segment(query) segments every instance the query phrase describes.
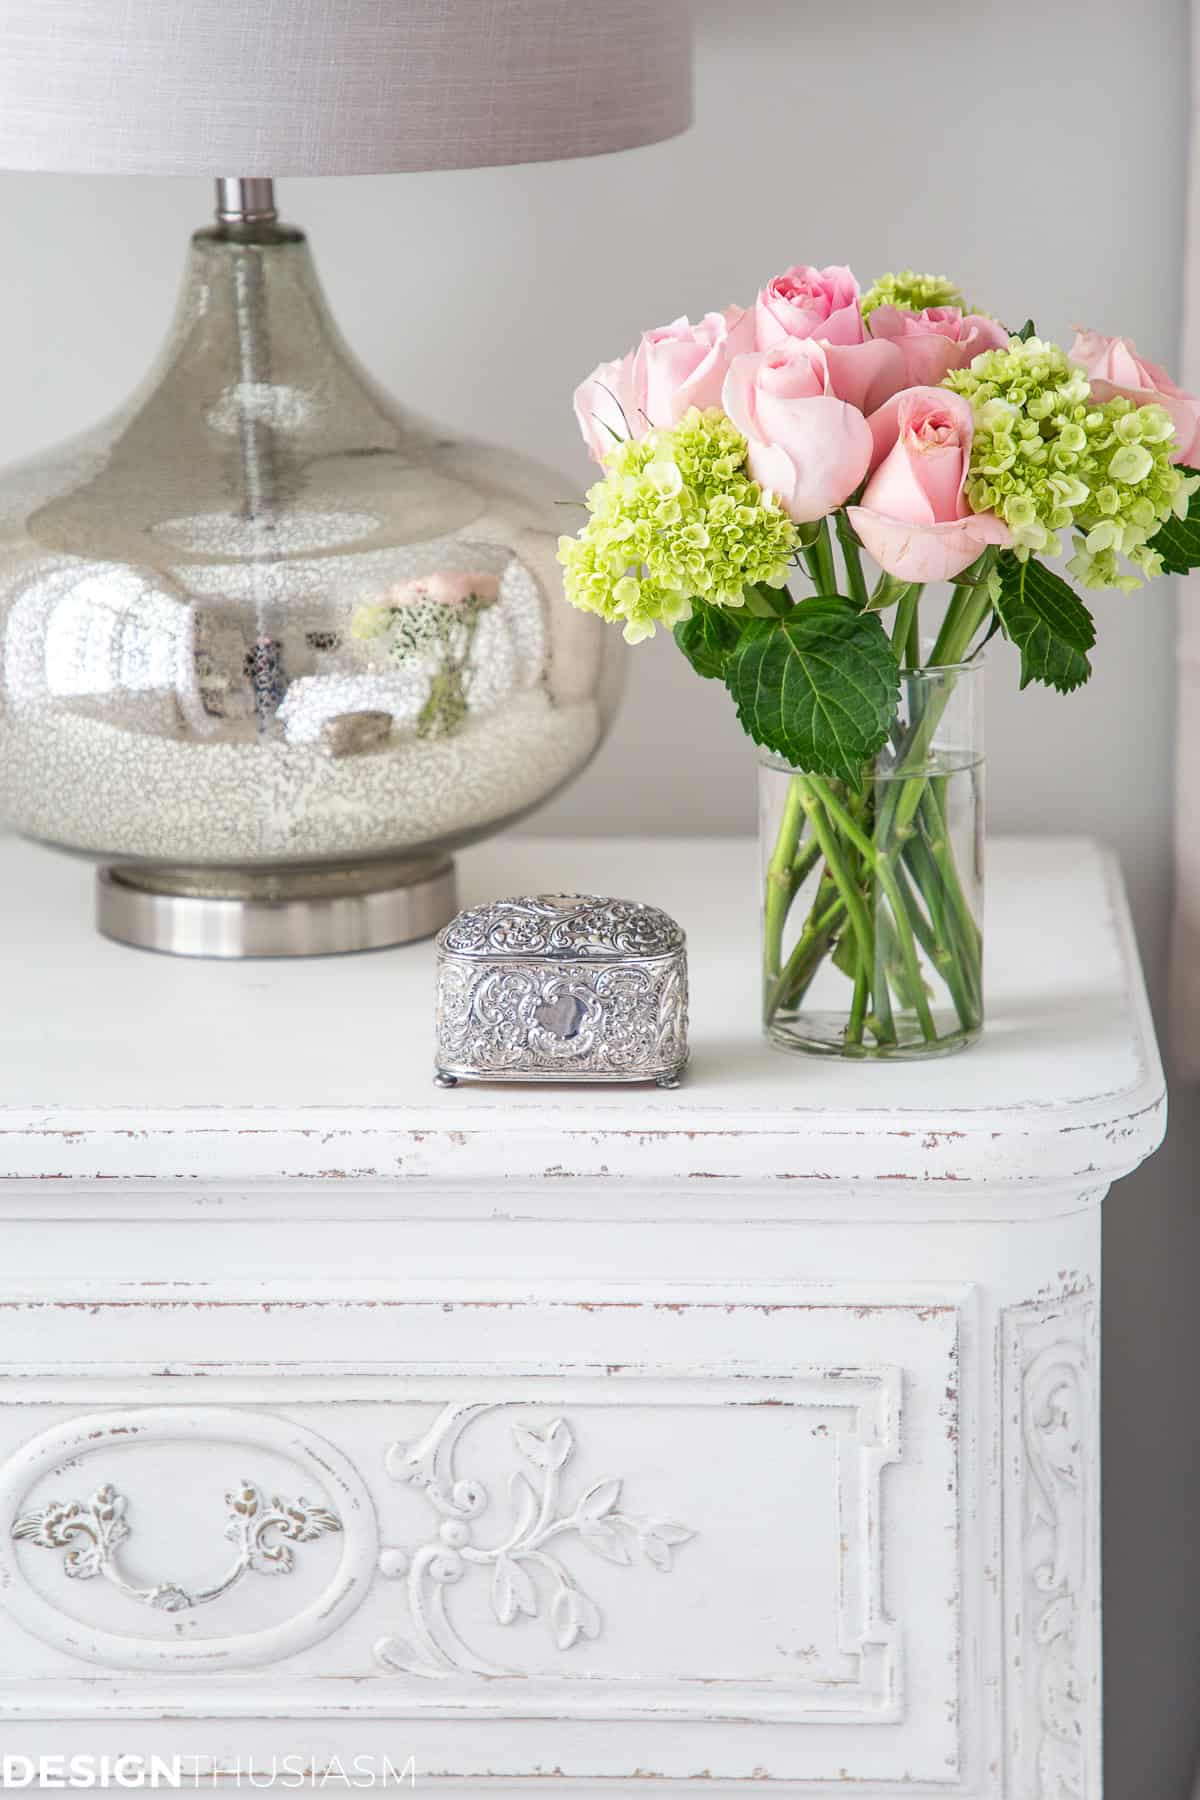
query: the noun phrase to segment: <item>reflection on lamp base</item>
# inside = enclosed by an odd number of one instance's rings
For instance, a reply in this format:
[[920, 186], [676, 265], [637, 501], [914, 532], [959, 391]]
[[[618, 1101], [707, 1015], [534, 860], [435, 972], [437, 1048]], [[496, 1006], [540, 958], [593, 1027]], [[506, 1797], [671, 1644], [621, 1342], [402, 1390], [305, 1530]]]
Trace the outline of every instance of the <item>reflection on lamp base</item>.
[[97, 926], [102, 935], [124, 944], [175, 955], [228, 959], [327, 955], [383, 948], [428, 937], [445, 925], [458, 910], [454, 861], [445, 859], [367, 864], [352, 869], [296, 870], [255, 873], [123, 865], [102, 867], [97, 874]]

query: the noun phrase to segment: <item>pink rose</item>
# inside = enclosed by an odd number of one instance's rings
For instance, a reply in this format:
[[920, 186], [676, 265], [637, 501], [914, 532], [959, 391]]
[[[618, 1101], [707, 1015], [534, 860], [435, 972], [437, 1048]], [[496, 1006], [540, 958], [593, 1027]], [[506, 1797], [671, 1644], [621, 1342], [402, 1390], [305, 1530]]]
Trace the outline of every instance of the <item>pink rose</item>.
[[905, 361], [897, 345], [884, 339], [874, 340], [869, 338], [860, 343], [842, 345], [823, 343], [833, 394], [869, 415], [901, 389], [909, 384], [905, 375]]
[[815, 521], [839, 505], [858, 487], [870, 463], [873, 446], [871, 430], [861, 412], [833, 394], [825, 347], [810, 339], [790, 339], [773, 348], [739, 356], [732, 362], [724, 385], [722, 403], [729, 418], [747, 440], [749, 470], [763, 489], [774, 494], [796, 522]]
[[753, 318], [747, 310], [731, 306], [723, 313], [710, 312], [693, 327], [685, 316], [668, 325], [645, 333], [634, 356], [633, 387], [640, 423], [630, 422], [636, 436], [651, 428], [668, 428], [677, 424], [691, 407], [706, 408], [719, 406], [725, 376], [732, 358], [753, 348]]
[[954, 578], [990, 545], [1009, 545], [1009, 529], [994, 513], [972, 514], [964, 494], [973, 436], [973, 412], [967, 399], [937, 387], [921, 386], [902, 391], [874, 413], [868, 423], [873, 438], [872, 473], [859, 505], [848, 508], [848, 517], [864, 546], [880, 567], [900, 580], [922, 583]]
[[1131, 340], [1077, 329], [1077, 335], [1069, 353], [1072, 360], [1082, 365], [1091, 379], [1093, 395], [1100, 403], [1121, 395], [1138, 405], [1159, 404], [1168, 412], [1174, 422], [1177, 444], [1171, 460], [1194, 467], [1200, 459], [1200, 401], [1177, 386], [1164, 369], [1140, 356]]
[[644, 435], [645, 421], [639, 421], [633, 391], [633, 370], [634, 354], [631, 350], [624, 358], [601, 363], [574, 393], [574, 408], [583, 438], [593, 459], [601, 463], [614, 444], [632, 436]]
[[907, 357], [888, 331], [869, 336], [860, 312], [858, 283], [849, 268], [832, 267], [821, 271], [798, 265], [772, 281], [759, 295], [755, 310], [757, 348], [767, 349], [787, 340], [817, 339], [826, 349], [832, 394], [868, 414], [917, 378], [909, 373]]
[[444, 570], [396, 584], [387, 594], [387, 603], [393, 607], [425, 603], [451, 606], [460, 605], [473, 597], [484, 604], [492, 604], [499, 596], [499, 579], [494, 573], [478, 571], [465, 572]]
[[832, 266], [820, 270], [808, 265], [794, 265], [768, 283], [758, 296], [755, 307], [756, 347], [760, 350], [772, 348], [790, 338], [803, 339], [814, 337], [836, 344], [859, 344], [865, 336], [859, 301], [859, 284], [848, 267]]
[[637, 349], [618, 361], [601, 364], [575, 392], [575, 412], [592, 457], [600, 462], [616, 440], [643, 437], [651, 428], [669, 428], [679, 423], [691, 406], [703, 409], [719, 406], [725, 374], [733, 357], [753, 348], [753, 317], [747, 309], [731, 307], [722, 313], [711, 312], [693, 326], [685, 316], [644, 334]]
[[869, 329], [874, 339], [888, 341], [896, 347], [902, 360], [903, 379], [898, 386], [938, 385], [951, 369], [965, 368], [982, 351], [1006, 348], [1009, 334], [1000, 325], [982, 315], [965, 314], [957, 307], [931, 307], [917, 313], [887, 305], [876, 308], [870, 315]]

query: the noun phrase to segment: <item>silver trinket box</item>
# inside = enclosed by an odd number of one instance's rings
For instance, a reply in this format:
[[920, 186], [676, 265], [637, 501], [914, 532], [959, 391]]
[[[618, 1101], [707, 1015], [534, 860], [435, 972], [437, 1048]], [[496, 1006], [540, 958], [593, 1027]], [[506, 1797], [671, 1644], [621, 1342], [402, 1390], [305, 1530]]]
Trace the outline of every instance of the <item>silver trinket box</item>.
[[688, 1060], [686, 939], [679, 925], [663, 911], [638, 902], [580, 894], [549, 894], [503, 900], [463, 911], [438, 935], [436, 1082], [449, 1088], [461, 1081], [589, 1082], [655, 1082], [662, 1087], [675, 1087]]

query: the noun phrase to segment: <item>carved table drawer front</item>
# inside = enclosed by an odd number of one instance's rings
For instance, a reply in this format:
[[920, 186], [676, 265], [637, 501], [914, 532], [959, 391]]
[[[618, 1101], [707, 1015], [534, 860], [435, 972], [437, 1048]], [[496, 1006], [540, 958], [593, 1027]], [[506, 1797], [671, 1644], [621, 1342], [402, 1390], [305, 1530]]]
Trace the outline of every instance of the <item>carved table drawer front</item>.
[[[156, 1307], [155, 1370], [138, 1367], [143, 1307], [99, 1301], [48, 1326], [37, 1308], [4, 1307], [9, 1373], [0, 1396], [0, 1713], [88, 1720], [237, 1713], [301, 1722], [327, 1713], [331, 1690], [348, 1694], [367, 1732], [372, 1720], [408, 1721], [409, 1743], [466, 1779], [495, 1768], [528, 1777], [549, 1764], [579, 1775], [629, 1771], [639, 1721], [666, 1731], [659, 1763], [695, 1756], [695, 1724], [704, 1724], [705, 1756], [716, 1774], [746, 1778], [759, 1765], [805, 1780], [947, 1784], [959, 1769], [960, 1457], [974, 1425], [960, 1413], [960, 1357], [974, 1305], [967, 1287], [603, 1289], [570, 1298], [479, 1294], [286, 1304], [230, 1295], [218, 1307]], [[508, 1720], [504, 1740], [484, 1739], [468, 1728]], [[668, 1731], [692, 1722], [691, 1749], [679, 1753]], [[36, 1340], [39, 1354], [22, 1370], [11, 1352]], [[106, 1346], [88, 1367], [83, 1343]]]

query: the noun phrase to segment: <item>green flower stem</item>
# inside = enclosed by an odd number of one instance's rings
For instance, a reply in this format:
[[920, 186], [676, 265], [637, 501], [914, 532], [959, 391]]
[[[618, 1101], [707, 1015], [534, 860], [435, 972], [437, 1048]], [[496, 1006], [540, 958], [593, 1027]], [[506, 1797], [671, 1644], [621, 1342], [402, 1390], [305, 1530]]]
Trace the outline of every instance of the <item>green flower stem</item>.
[[[920, 718], [914, 724], [898, 759], [901, 771], [906, 763], [921, 771], [891, 783], [876, 833], [877, 841], [904, 840], [934, 780], [924, 769], [936, 730], [954, 687], [949, 680], [940, 692], [931, 696]], [[930, 662], [930, 667], [960, 663], [992, 604], [983, 576], [991, 553], [987, 552], [969, 572], [973, 579], [957, 586]], [[950, 858], [944, 818], [939, 804], [941, 830], [935, 833], [938, 843], [934, 855], [947, 888], [957, 894], [957, 910], [966, 918], [971, 917]]]
[[950, 603], [929, 659], [929, 666], [947, 665], [964, 660], [975, 634], [992, 604], [987, 585], [987, 575], [994, 563], [996, 551], [989, 549], [966, 570], [955, 585]]
[[[912, 988], [914, 1007], [926, 1042], [937, 1038], [937, 1029], [929, 1008], [912, 929], [890, 858], [886, 853], [881, 853], [840, 804], [825, 782], [813, 779], [810, 784], [817, 789], [831, 821], [855, 847], [885, 892], [892, 912], [906, 976]], [[880, 987], [886, 988], [886, 980], [880, 982], [877, 971], [875, 989], [877, 1000]]]
[[873, 1009], [868, 1018], [868, 1022], [880, 1046], [897, 1044], [897, 1034], [885, 967], [880, 964], [877, 957], [875, 971], [877, 979], [872, 991]]
[[[868, 905], [874, 936], [874, 966], [869, 968], [861, 956], [856, 958], [852, 1004], [846, 1035], [847, 1044], [862, 1044], [862, 1025], [869, 1023], [881, 1041], [895, 1041], [895, 1030], [889, 995], [887, 973], [889, 942], [886, 924], [876, 909], [877, 901], [872, 885], [872, 870], [869, 858], [864, 857], [862, 847], [871, 838], [870, 799], [865, 791], [862, 795], [848, 795], [844, 808], [861, 833], [860, 843], [849, 845], [852, 854], [848, 859], [852, 879]], [[873, 991], [880, 999], [875, 1014], [867, 1014], [866, 1007]]]
[[[876, 842], [889, 847], [890, 854], [895, 854], [894, 846], [902, 846], [911, 829], [913, 820], [928, 785], [929, 777], [924, 768], [937, 723], [948, 699], [948, 694], [939, 697], [941, 704], [928, 706], [910, 736], [896, 774], [888, 784], [876, 829]], [[921, 770], [905, 778], [903, 771], [906, 764]]]
[[[954, 863], [944, 845], [942, 815], [922, 812], [902, 843], [882, 846], [877, 836], [872, 845], [869, 822], [854, 820], [835, 800], [825, 837], [835, 833], [841, 853], [835, 859], [840, 884], [826, 867], [804, 927], [777, 979], [767, 987], [765, 1012], [768, 1024], [783, 1009], [795, 1011], [849, 921], [845, 896], [851, 888], [862, 899], [863, 913], [854, 929], [854, 991], [847, 1023], [847, 1046], [862, 1045], [862, 1030], [869, 1027], [882, 1047], [897, 1040], [886, 966], [889, 940], [900, 951], [911, 996], [925, 996], [920, 967], [906, 930], [925, 953], [930, 969], [943, 981], [965, 1035], [977, 1028], [981, 1017], [979, 933], [961, 892]], [[895, 932], [871, 928], [867, 888], [874, 876], [897, 920]], [[826, 847], [813, 836], [801, 856], [810, 871]], [[955, 1038], [937, 1038], [928, 1016], [920, 1022], [927, 1042], [952, 1043]], [[864, 918], [876, 946], [869, 962], [862, 951]], [[892, 885], [882, 879], [881, 862], [886, 862]], [[874, 1008], [866, 1010], [873, 993]]]
[[[939, 914], [938, 936], [953, 961], [959, 992], [947, 982], [965, 1028], [978, 1024], [981, 1011], [980, 934], [964, 894], [950, 847], [943, 806], [938, 793], [938, 780], [922, 770], [936, 729], [953, 688], [949, 686], [932, 697], [920, 719], [916, 721], [899, 759], [900, 767], [915, 763], [923, 772], [890, 783], [874, 836], [891, 860], [911, 854], [918, 817], [926, 828], [920, 872], [914, 875], [922, 892], [938, 896]], [[964, 616], [958, 629], [967, 630], [971, 621]]]
[[[904, 854], [922, 891], [931, 897], [931, 914], [935, 908], [938, 939], [951, 961], [955, 978], [961, 985], [963, 999], [977, 1025], [982, 1014], [982, 943], [980, 931], [963, 894], [954, 860], [944, 839], [939, 842], [928, 837], [923, 826], [906, 844]], [[962, 1013], [955, 993], [956, 1008]]]
[[852, 1001], [845, 1034], [846, 1043], [852, 1045], [861, 1045], [866, 1011], [866, 1005], [869, 994], [869, 983], [864, 965], [860, 961], [855, 977]]
[[798, 777], [793, 777], [789, 783], [779, 830], [767, 871], [764, 911], [765, 972], [768, 982], [778, 977], [782, 961], [782, 939], [786, 918], [794, 893], [792, 869], [805, 817], [802, 786]]
[[982, 586], [965, 607], [960, 636], [955, 643], [956, 656], [948, 657], [946, 661], [963, 661], [968, 660], [973, 642], [977, 633], [985, 623], [994, 603], [986, 588]]
[[[765, 1011], [768, 1025], [785, 1004], [790, 1007], [798, 1006], [846, 919], [845, 905], [831, 880], [823, 880], [817, 900], [778, 980], [768, 993]], [[822, 894], [833, 895], [822, 904]]]
[[910, 623], [905, 648], [907, 665], [910, 670], [920, 668], [921, 656], [919, 619], [915, 609]]
[[814, 594], [820, 594], [823, 590], [823, 585], [820, 567], [814, 549], [810, 547], [802, 547], [800, 551], [800, 558], [813, 585]]
[[[779, 830], [768, 869], [764, 899], [764, 980], [766, 987], [764, 1010], [766, 1022], [770, 1023], [786, 989], [787, 972], [780, 973], [783, 934], [790, 911], [797, 894], [821, 858], [821, 849], [817, 840], [801, 843], [804, 814], [794, 783], [790, 783]], [[827, 942], [821, 950], [822, 957], [828, 948]], [[823, 893], [818, 889], [818, 902]]]
[[[931, 697], [919, 719], [915, 720], [898, 759], [901, 771], [905, 763], [916, 766], [921, 772], [895, 784], [889, 791], [878, 836], [886, 840], [908, 829], [931, 777], [923, 770], [937, 727], [954, 687], [949, 681], [941, 692]], [[993, 552], [989, 551], [967, 573], [973, 578], [957, 585], [927, 667], [952, 665], [961, 661], [992, 604], [983, 575]]]
[[919, 661], [918, 609], [922, 590], [921, 584], [911, 584], [898, 600], [891, 641], [898, 662], [903, 664], [906, 659], [909, 667], [915, 667], [913, 646], [915, 641], [917, 645], [916, 655]]
[[827, 517], [821, 519], [818, 533], [811, 549], [818, 576], [818, 592], [829, 595], [837, 594], [839, 590], [838, 580]]
[[952, 660], [958, 660], [946, 654], [948, 644], [952, 641], [959, 629], [966, 590], [957, 585], [953, 590], [951, 598], [929, 658], [929, 666], [941, 666]]
[[895, 864], [894, 872], [914, 936], [933, 963], [938, 964], [940, 955], [936, 925], [930, 922], [936, 915], [936, 897], [928, 893], [924, 888], [920, 890], [928, 910], [928, 916], [910, 883], [906, 865], [903, 860]]
[[[893, 986], [915, 1018], [925, 1043], [938, 1048], [954, 1046], [977, 1029], [982, 1017], [981, 938], [954, 859], [947, 828], [944, 779], [928, 766], [935, 735], [956, 686], [955, 676], [949, 672], [940, 691], [924, 694], [915, 683], [908, 726], [894, 726], [892, 778], [871, 783], [866, 799], [843, 795], [840, 786], [812, 776], [794, 776], [809, 831], [797, 831], [786, 861], [790, 876], [787, 903], [768, 953], [767, 1020], [795, 1011], [841, 937], [838, 963], [853, 981], [844, 1035], [848, 1054], [873, 1055], [863, 1038], [870, 1031], [882, 1053], [897, 1042]], [[920, 587], [911, 586], [898, 593], [892, 639], [900, 663], [914, 669], [963, 662], [991, 609], [987, 576], [994, 553], [988, 552], [957, 584], [929, 662], [921, 664], [916, 640]], [[799, 938], [784, 959], [786, 914], [804, 883], [822, 858], [826, 866]], [[956, 1029], [940, 1037], [923, 977], [925, 970], [942, 985], [956, 1016]], [[828, 539], [811, 547], [814, 581], [823, 589], [822, 552], [833, 554]], [[854, 557], [839, 522], [838, 534], [852, 593]], [[777, 845], [771, 868], [780, 873], [785, 860]]]
[[[892, 867], [914, 935], [932, 968], [945, 984], [964, 1031], [973, 1030], [981, 1018], [977, 985], [973, 983], [970, 955], [955, 938], [946, 915], [936, 866], [926, 865], [916, 877], [916, 889], [909, 884], [909, 870], [920, 861], [915, 852], [924, 848], [914, 839], [907, 847], [907, 855]], [[921, 910], [921, 899], [929, 911]]]
[[822, 803], [825, 799], [824, 784], [819, 778], [799, 775], [792, 778], [801, 786], [802, 805], [825, 859], [827, 867], [845, 906], [857, 943], [860, 959], [868, 963], [874, 961], [874, 934], [861, 893], [850, 877], [844, 863], [835, 833], [830, 830], [830, 823]]
[[835, 516], [836, 529], [846, 568], [850, 596], [861, 609], [866, 609], [869, 603], [868, 587], [862, 567], [859, 545], [844, 509], [839, 509]]
[[[977, 975], [978, 953], [963, 945], [944, 906], [940, 872], [929, 856], [927, 845], [915, 836], [905, 848], [904, 858], [896, 867], [897, 878], [910, 904], [910, 918], [931, 964], [948, 988], [963, 1029], [972, 1029], [979, 1024], [980, 1010]], [[921, 919], [915, 895], [908, 883], [907, 867], [910, 871], [928, 910], [929, 924]]]
[[[938, 936], [944, 946], [951, 946], [960, 959], [955, 972], [963, 979], [963, 994], [977, 1023], [981, 1007], [981, 981], [980, 977], [981, 933], [963, 891], [950, 844], [943, 796], [945, 778], [921, 774], [913, 780], [909, 793], [916, 792], [918, 802], [912, 824], [904, 824], [898, 831], [891, 808], [886, 805], [876, 835], [878, 842], [886, 830], [897, 833], [900, 855], [910, 863], [918, 889], [934, 898], [939, 908]], [[894, 732], [899, 766], [912, 757], [902, 735]], [[926, 733], [943, 712], [946, 700], [934, 695], [935, 718], [926, 725]], [[890, 788], [888, 797], [895, 798], [896, 787]], [[944, 978], [947, 971], [939, 964]]]
[[[967, 1032], [978, 1026], [980, 1014], [978, 995], [971, 991], [969, 951], [963, 954], [961, 968], [941, 926], [940, 897], [937, 886], [938, 877], [924, 843], [914, 838], [908, 848], [914, 858], [921, 853], [926, 861], [912, 873], [919, 890], [939, 925], [931, 925], [909, 883], [903, 862], [896, 867], [897, 885], [915, 937], [946, 983], [962, 1025]], [[767, 1000], [766, 1017], [768, 1024], [784, 1006], [793, 1010], [800, 1005], [846, 917], [844, 904], [833, 888], [833, 898], [826, 898], [833, 885], [826, 876], [807, 922]], [[857, 1006], [860, 990], [865, 1003], [870, 986], [860, 961], [846, 1041], [862, 1042]], [[889, 1005], [882, 1010], [888, 1022], [886, 1029], [881, 1018], [871, 1021], [882, 1041], [895, 1040]]]
[[959, 629], [952, 640], [950, 653], [946, 655], [942, 666], [951, 666], [968, 661], [972, 643], [978, 630], [991, 608], [991, 600], [986, 595], [981, 598], [976, 596], [964, 608]]
[[789, 907], [819, 860], [821, 854], [819, 844], [811, 840], [801, 849], [793, 863], [790, 873]]
[[951, 849], [943, 794], [944, 778], [933, 778], [918, 813], [918, 822], [952, 903], [966, 941], [973, 946], [977, 957], [981, 949], [982, 934], [963, 893], [961, 882]]

